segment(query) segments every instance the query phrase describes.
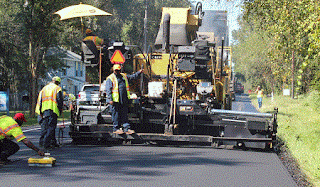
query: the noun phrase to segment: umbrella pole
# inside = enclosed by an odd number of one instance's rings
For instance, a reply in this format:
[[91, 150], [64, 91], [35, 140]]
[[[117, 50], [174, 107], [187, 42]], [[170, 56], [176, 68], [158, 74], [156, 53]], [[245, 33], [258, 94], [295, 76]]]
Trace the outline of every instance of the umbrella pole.
[[101, 48], [103, 47], [100, 47], [99, 62], [99, 83], [101, 88], [101, 78], [102, 78], [101, 73], [102, 69], [101, 71], [102, 66], [101, 68], [102, 64], [102, 49]]
[[[102, 65], [102, 46], [100, 47], [99, 62], [99, 100], [101, 100], [100, 98], [102, 95], [101, 84], [102, 74], [101, 76], [102, 70], [101, 71]], [[100, 111], [101, 109], [101, 101], [99, 102], [100, 104]]]
[[80, 17], [81, 21], [81, 34], [83, 34], [83, 30], [84, 24], [83, 26], [83, 21], [82, 17]]

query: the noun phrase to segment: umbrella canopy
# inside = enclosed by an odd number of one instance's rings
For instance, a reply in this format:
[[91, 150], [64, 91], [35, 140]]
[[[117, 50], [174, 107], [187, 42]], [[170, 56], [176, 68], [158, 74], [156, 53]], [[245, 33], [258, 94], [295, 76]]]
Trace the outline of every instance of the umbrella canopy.
[[60, 20], [63, 20], [78, 17], [93, 16], [109, 16], [113, 15], [109, 13], [95, 7], [87, 4], [83, 4], [81, 3], [77, 5], [72, 5], [68, 7], [62, 9], [54, 13], [60, 15]]

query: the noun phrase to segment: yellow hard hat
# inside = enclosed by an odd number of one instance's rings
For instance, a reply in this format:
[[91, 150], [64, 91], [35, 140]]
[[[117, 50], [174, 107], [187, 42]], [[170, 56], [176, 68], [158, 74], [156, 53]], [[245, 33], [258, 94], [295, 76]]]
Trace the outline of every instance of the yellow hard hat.
[[52, 78], [52, 81], [59, 82], [60, 83], [61, 82], [61, 78], [57, 76], [56, 76]]
[[120, 64], [116, 64], [113, 66], [113, 70], [121, 70], [121, 65]]

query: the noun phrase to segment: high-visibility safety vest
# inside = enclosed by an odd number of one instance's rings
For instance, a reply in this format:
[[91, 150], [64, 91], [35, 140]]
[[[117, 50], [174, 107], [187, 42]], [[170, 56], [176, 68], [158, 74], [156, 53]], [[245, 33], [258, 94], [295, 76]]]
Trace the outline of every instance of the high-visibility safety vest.
[[69, 98], [71, 102], [72, 101], [76, 100], [76, 98], [73, 94], [69, 94]]
[[42, 92], [42, 90], [41, 90], [38, 96], [37, 102], [35, 110], [35, 114], [36, 112], [39, 116], [41, 112], [40, 111], [40, 107]]
[[[119, 102], [119, 88], [117, 78], [115, 74], [113, 73], [106, 78], [111, 80], [113, 85], [112, 92], [112, 98], [114, 102]], [[130, 99], [130, 93], [128, 81], [126, 74], [122, 73], [121, 74], [125, 81], [126, 86], [127, 94], [128, 99]]]
[[[50, 83], [47, 85], [40, 91], [36, 108], [35, 112], [38, 114], [42, 113], [46, 110], [50, 109], [59, 116], [60, 114], [57, 102], [57, 95], [60, 90], [61, 92], [61, 87], [57, 85], [54, 83]], [[40, 107], [40, 102], [41, 104], [41, 110]]]
[[263, 92], [264, 91], [260, 90], [257, 92], [257, 98], [262, 98], [263, 94]]
[[86, 37], [82, 40], [86, 41], [90, 40], [93, 41], [96, 46], [99, 47], [102, 45], [103, 41], [102, 39], [97, 36], [88, 36]]
[[23, 133], [21, 128], [18, 124], [12, 117], [6, 116], [1, 116], [0, 119], [0, 140], [1, 140], [5, 138], [13, 139], [14, 138], [19, 142], [24, 139], [26, 138]]

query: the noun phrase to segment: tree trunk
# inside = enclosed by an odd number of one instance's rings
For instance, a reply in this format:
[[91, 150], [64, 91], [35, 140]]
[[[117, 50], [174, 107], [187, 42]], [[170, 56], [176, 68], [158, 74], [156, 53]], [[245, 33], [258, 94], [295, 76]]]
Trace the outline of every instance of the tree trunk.
[[36, 68], [36, 60], [35, 55], [38, 53], [35, 53], [35, 46], [32, 44], [34, 44], [33, 37], [32, 33], [30, 31], [29, 38], [29, 57], [30, 63], [31, 81], [31, 87], [30, 98], [31, 102], [29, 110], [30, 117], [35, 117], [35, 110], [37, 98], [36, 95], [37, 91], [36, 78], [37, 80]]
[[295, 96], [294, 89], [295, 91], [294, 86], [294, 80], [295, 76], [294, 78], [295, 66], [295, 57], [294, 59], [295, 55], [294, 57], [294, 51], [292, 51], [292, 82], [291, 83], [292, 95], [291, 94], [293, 100]]
[[[37, 88], [36, 79], [37, 79], [35, 68], [32, 68], [32, 74], [31, 81], [32, 79], [31, 90], [31, 102], [30, 117], [35, 117], [35, 110], [37, 99]], [[31, 66], [34, 66], [34, 62], [32, 62]]]

